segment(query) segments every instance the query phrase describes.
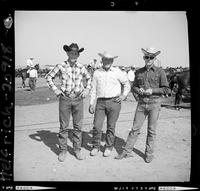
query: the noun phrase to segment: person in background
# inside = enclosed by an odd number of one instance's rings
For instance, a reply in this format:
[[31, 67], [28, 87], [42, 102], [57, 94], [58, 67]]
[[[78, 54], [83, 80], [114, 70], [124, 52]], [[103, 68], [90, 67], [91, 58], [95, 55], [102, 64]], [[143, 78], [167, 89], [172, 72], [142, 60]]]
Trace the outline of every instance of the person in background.
[[30, 67], [29, 71], [27, 71], [29, 74], [29, 85], [31, 93], [33, 91], [35, 91], [37, 78], [38, 78], [38, 74], [36, 68], [34, 66], [30, 66]]
[[135, 78], [135, 67], [133, 66], [131, 66], [130, 70], [128, 72], [128, 78], [132, 86], [132, 84]]
[[32, 57], [31, 57], [27, 59], [26, 66], [28, 70], [33, 66], [34, 66], [33, 60], [35, 59]]
[[[56, 65], [46, 76], [47, 83], [50, 89], [52, 89], [59, 98], [59, 117], [60, 127], [58, 141], [59, 139], [59, 144], [60, 152], [58, 158], [59, 161], [62, 162], [65, 160], [68, 148], [68, 143], [67, 145], [70, 117], [72, 114], [73, 128], [73, 148], [75, 156], [79, 161], [85, 159], [85, 156], [81, 153], [82, 135], [83, 111], [83, 99], [88, 95], [91, 88], [91, 77], [86, 68], [81, 64], [77, 61], [80, 55], [84, 48], [79, 49], [79, 47], [75, 42], [70, 45], [64, 45], [63, 48], [68, 58], [67, 60], [61, 63]], [[53, 80], [58, 72], [60, 72], [61, 78], [61, 87], [59, 88], [54, 84]], [[86, 81], [85, 88], [83, 82], [84, 77]]]
[[29, 69], [32, 65], [33, 67], [33, 62], [34, 58], [32, 57], [28, 59], [27, 60], [27, 66]]
[[154, 65], [154, 61], [156, 60], [156, 56], [160, 55], [160, 51], [157, 51], [155, 48], [151, 47], [150, 48], [142, 49], [144, 62], [145, 62], [145, 66], [137, 70], [135, 75], [135, 79], [133, 84], [132, 91], [138, 94], [138, 98], [139, 98], [131, 131], [130, 131], [124, 148], [122, 153], [115, 157], [117, 159], [121, 159], [132, 156], [131, 153], [137, 140], [139, 133], [140, 135], [140, 130], [147, 116], [148, 117], [147, 136], [146, 140], [145, 159], [144, 157], [145, 162], [150, 163], [153, 159], [154, 148], [154, 144], [156, 136], [156, 132], [157, 122], [159, 117], [159, 113], [161, 108], [160, 97], [164, 94], [168, 94], [170, 91], [166, 75], [163, 69]]
[[97, 67], [97, 59], [93, 59], [93, 68], [96, 69]]
[[[98, 54], [102, 60], [102, 68], [98, 69], [94, 72], [92, 83], [92, 87], [90, 97], [89, 113], [93, 114], [95, 113], [94, 117], [93, 128], [93, 148], [89, 155], [94, 156], [99, 152], [102, 133], [103, 123], [106, 116], [107, 118], [107, 128], [105, 142], [106, 142], [104, 151], [103, 156], [108, 157], [111, 153], [114, 145], [115, 135], [115, 131], [116, 123], [118, 119], [120, 113], [121, 107], [121, 102], [125, 99], [128, 94], [130, 90], [130, 85], [127, 76], [123, 74], [123, 72], [117, 67], [112, 66], [114, 59], [119, 56], [113, 56], [106, 52]], [[123, 91], [122, 92], [121, 83], [123, 87]], [[96, 108], [95, 105], [95, 99], [96, 101]]]
[[121, 71], [123, 72], [124, 76], [125, 74], [128, 78], [126, 69], [123, 65], [121, 68]]

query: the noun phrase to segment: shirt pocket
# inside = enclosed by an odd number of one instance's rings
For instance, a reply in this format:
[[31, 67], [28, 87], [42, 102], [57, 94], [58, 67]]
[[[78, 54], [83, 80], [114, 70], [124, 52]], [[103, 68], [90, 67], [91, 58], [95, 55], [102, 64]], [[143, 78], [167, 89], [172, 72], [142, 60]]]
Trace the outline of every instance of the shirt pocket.
[[61, 74], [62, 78], [62, 79], [67, 80], [72, 78], [72, 77], [71, 73], [62, 72]]
[[151, 87], [154, 88], [159, 88], [160, 81], [160, 77], [159, 74], [157, 74], [150, 77], [150, 79]]
[[144, 77], [142, 76], [137, 76], [137, 78], [136, 79], [139, 86], [143, 86], [144, 84]]
[[75, 80], [79, 81], [83, 79], [81, 78], [84, 78], [84, 75], [80, 74], [82, 73], [79, 73], [75, 74]]

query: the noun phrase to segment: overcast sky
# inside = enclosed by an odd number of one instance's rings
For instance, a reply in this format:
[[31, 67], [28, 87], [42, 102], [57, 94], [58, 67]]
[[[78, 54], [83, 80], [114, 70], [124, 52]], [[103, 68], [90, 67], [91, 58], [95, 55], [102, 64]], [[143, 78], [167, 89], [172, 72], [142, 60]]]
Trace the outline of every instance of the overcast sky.
[[110, 54], [120, 56], [115, 60], [114, 65], [120, 65], [129, 66], [134, 65], [140, 67], [144, 66], [143, 55], [141, 49], [149, 46], [153, 46], [162, 52], [158, 57], [164, 68], [168, 66], [175, 67], [180, 66], [189, 67], [188, 32], [188, 28], [186, 12], [181, 11], [177, 12], [155, 11], [151, 12], [119, 11], [15, 11], [15, 67], [26, 67], [26, 60], [30, 57], [34, 57], [35, 63], [39, 63], [42, 68], [46, 65], [55, 65], [67, 59], [66, 54], [63, 49], [64, 44], [70, 45], [73, 42], [78, 43], [80, 48], [84, 47], [86, 49], [80, 54], [79, 61], [84, 64], [88, 64], [94, 57], [100, 62], [99, 52], [108, 51]]

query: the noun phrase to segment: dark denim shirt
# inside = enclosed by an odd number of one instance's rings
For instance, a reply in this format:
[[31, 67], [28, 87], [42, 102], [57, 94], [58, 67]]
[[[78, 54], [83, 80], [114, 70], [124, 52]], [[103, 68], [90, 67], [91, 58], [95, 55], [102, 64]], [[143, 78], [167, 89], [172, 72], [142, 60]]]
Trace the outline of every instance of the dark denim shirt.
[[133, 93], [134, 93], [138, 94], [138, 90], [142, 87], [145, 91], [146, 90], [150, 88], [152, 89], [152, 95], [148, 96], [142, 95], [138, 95], [140, 99], [141, 98], [147, 97], [150, 98], [159, 98], [161, 95], [170, 93], [169, 85], [166, 76], [165, 71], [161, 68], [153, 65], [148, 71], [146, 67], [145, 67], [138, 69], [135, 74], [135, 79], [133, 83], [132, 88]]

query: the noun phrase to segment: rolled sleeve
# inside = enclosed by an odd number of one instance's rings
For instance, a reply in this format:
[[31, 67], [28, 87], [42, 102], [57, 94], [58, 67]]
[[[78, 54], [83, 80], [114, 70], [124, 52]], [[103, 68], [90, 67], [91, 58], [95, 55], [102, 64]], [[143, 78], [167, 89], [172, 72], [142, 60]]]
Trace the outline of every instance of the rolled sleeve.
[[53, 77], [54, 79], [56, 75], [59, 71], [60, 70], [59, 65], [60, 64], [58, 64], [46, 75], [45, 79], [46, 78], [47, 83], [48, 87], [54, 91], [54, 92], [58, 89], [55, 85], [53, 81]]
[[152, 94], [158, 94], [156, 95], [163, 94], [169, 94], [170, 92], [170, 90], [166, 75], [163, 69], [162, 71], [161, 69], [160, 74], [160, 83], [159, 88], [153, 88], [152, 90]]

